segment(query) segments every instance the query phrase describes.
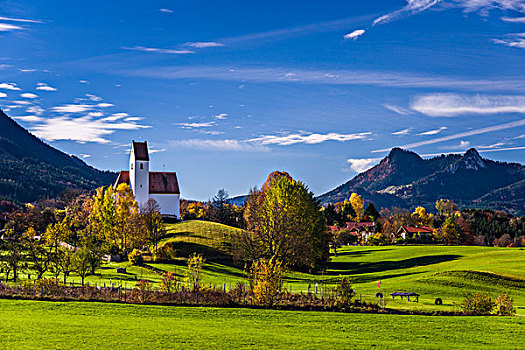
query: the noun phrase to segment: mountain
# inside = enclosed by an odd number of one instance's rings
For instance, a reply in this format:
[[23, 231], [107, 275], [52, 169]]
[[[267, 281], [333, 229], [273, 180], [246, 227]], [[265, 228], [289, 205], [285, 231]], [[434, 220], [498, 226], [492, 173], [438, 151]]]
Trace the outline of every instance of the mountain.
[[463, 155], [456, 154], [450, 155], [445, 155], [425, 160], [415, 153], [395, 147], [380, 163], [333, 190], [319, 197], [323, 203], [335, 203], [349, 198], [352, 192], [358, 193], [368, 201], [373, 201], [377, 207], [398, 207], [412, 209], [420, 204], [429, 209], [433, 209], [435, 201], [441, 198], [452, 199], [461, 206], [497, 209], [505, 210], [518, 215], [525, 215], [525, 166], [515, 163], [498, 162], [482, 158], [475, 149], [470, 149]]
[[77, 157], [68, 155], [46, 144], [19, 125], [0, 110], [0, 199], [13, 200], [23, 202], [32, 202], [43, 197], [55, 197], [67, 188], [72, 187], [91, 190], [100, 186], [112, 184], [116, 178], [116, 173], [98, 170], [88, 165]]

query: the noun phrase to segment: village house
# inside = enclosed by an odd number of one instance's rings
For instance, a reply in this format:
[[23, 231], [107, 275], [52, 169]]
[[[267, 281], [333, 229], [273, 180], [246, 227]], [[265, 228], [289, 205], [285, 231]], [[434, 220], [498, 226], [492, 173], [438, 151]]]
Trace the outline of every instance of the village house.
[[421, 238], [426, 237], [431, 237], [433, 233], [434, 229], [432, 227], [426, 226], [401, 226], [397, 232], [397, 236], [403, 238], [403, 239], [421, 237]]
[[176, 172], [154, 172], [150, 171], [148, 146], [146, 142], [138, 142], [132, 141], [129, 162], [129, 170], [122, 170], [119, 175], [115, 183], [115, 187], [122, 183], [129, 184], [140, 207], [150, 199], [154, 199], [160, 205], [160, 212], [163, 217], [180, 219], [180, 192]]

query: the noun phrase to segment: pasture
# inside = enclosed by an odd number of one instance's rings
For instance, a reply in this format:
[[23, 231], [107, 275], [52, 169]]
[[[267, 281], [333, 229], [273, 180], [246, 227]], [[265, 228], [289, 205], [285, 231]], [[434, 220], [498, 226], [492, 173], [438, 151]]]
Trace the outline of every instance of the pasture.
[[[515, 306], [525, 307], [525, 249], [469, 246], [394, 246], [347, 246], [337, 250], [337, 256], [333, 255], [325, 270], [319, 273], [293, 272], [287, 273], [284, 288], [292, 292], [317, 292], [318, 296], [329, 293], [340, 275], [351, 276], [357, 293], [357, 298], [371, 302], [377, 302], [376, 293], [380, 292], [386, 296], [385, 303], [386, 308], [433, 311], [441, 310], [448, 311], [454, 310], [454, 304], [461, 301], [465, 291], [487, 291], [495, 296], [501, 292], [508, 292], [514, 299]], [[182, 223], [166, 225], [167, 234], [159, 245], [172, 244], [177, 253], [177, 259], [169, 263], [147, 263], [160, 271], [172, 271], [182, 279], [186, 270], [185, 258], [195, 251], [203, 254], [207, 260], [203, 269], [203, 280], [205, 284], [231, 288], [237, 283], [246, 283], [243, 273], [243, 266], [234, 265], [228, 251], [228, 236], [237, 229], [220, 224], [200, 221], [188, 221]], [[148, 268], [131, 266], [127, 262], [117, 263], [104, 263], [94, 275], [88, 276], [86, 281], [92, 284], [121, 285], [128, 288], [133, 288], [138, 279], [147, 279], [158, 286], [161, 276]], [[414, 292], [420, 294], [419, 304], [398, 299], [393, 300], [387, 295], [395, 291]], [[116, 267], [127, 267], [127, 274], [116, 274]], [[81, 279], [73, 274], [68, 280], [79, 284]], [[443, 299], [443, 305], [437, 306], [433, 303], [437, 297]], [[525, 315], [525, 309], [518, 309], [518, 315]], [[381, 281], [380, 288], [377, 281]]]
[[393, 349], [473, 349], [507, 349], [522, 348], [525, 341], [525, 317], [519, 317], [410, 316], [369, 314], [355, 314], [242, 309], [202, 308], [71, 302], [57, 302], [0, 300], [0, 327], [2, 331], [2, 347], [21, 349], [44, 348], [117, 348], [121, 349], [142, 348], [259, 348], [263, 349], [290, 348], [318, 349], [325, 348], [368, 348], [373, 347]]

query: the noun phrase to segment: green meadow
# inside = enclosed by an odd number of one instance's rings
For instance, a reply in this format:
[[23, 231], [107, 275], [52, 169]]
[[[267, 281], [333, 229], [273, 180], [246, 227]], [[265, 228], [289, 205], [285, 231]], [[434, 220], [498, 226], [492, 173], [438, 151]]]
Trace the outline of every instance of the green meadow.
[[433, 349], [515, 349], [522, 348], [525, 341], [525, 317], [406, 316], [375, 314], [358, 314], [219, 308], [182, 307], [112, 304], [81, 302], [56, 302], [0, 300], [0, 326], [2, 330], [1, 347], [7, 349], [62, 348], [117, 348], [121, 349], [144, 348], [184, 348], [193, 349], [254, 348], [267, 349], [288, 348], [315, 349], [344, 348]]
[[[508, 292], [514, 299], [515, 306], [525, 307], [525, 249], [469, 246], [397, 246], [349, 246], [338, 249], [337, 254], [333, 256], [323, 273], [288, 272], [284, 288], [292, 292], [317, 292], [318, 296], [326, 295], [335, 284], [340, 275], [351, 276], [358, 298], [370, 302], [377, 302], [376, 293], [381, 292], [385, 297], [385, 308], [410, 309], [430, 311], [439, 310], [449, 311], [454, 310], [454, 303], [461, 302], [466, 291], [486, 291], [495, 296], [501, 292]], [[167, 225], [167, 235], [159, 245], [171, 244], [175, 249], [178, 257], [173, 263], [147, 263], [162, 271], [172, 271], [182, 279], [186, 270], [185, 258], [194, 252], [201, 252], [207, 260], [204, 266], [204, 283], [228, 289], [240, 282], [246, 283], [243, 273], [243, 266], [234, 265], [227, 252], [227, 236], [236, 229], [220, 224], [198, 221], [188, 221], [180, 223]], [[138, 279], [148, 279], [158, 286], [161, 276], [147, 268], [130, 266], [128, 262], [118, 263], [105, 263], [96, 273], [85, 280], [91, 284], [106, 285], [114, 284], [132, 288]], [[393, 300], [387, 295], [396, 291], [413, 292], [421, 295], [418, 303], [398, 299]], [[127, 274], [116, 274], [116, 267], [127, 267]], [[67, 280], [79, 284], [80, 278], [74, 275]], [[443, 299], [443, 305], [438, 306], [434, 303], [436, 298]], [[518, 308], [518, 315], [525, 315], [525, 309]], [[380, 288], [377, 281], [381, 281]]]

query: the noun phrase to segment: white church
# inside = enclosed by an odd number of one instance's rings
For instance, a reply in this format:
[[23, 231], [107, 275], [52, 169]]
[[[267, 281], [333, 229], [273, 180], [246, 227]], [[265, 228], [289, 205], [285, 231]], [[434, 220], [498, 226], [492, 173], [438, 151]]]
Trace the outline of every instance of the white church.
[[175, 172], [149, 172], [149, 156], [147, 142], [138, 142], [132, 141], [129, 162], [129, 170], [122, 170], [119, 175], [115, 183], [115, 187], [122, 183], [129, 184], [140, 207], [150, 199], [155, 199], [159, 205], [161, 213], [163, 217], [180, 219], [180, 192], [177, 177]]

